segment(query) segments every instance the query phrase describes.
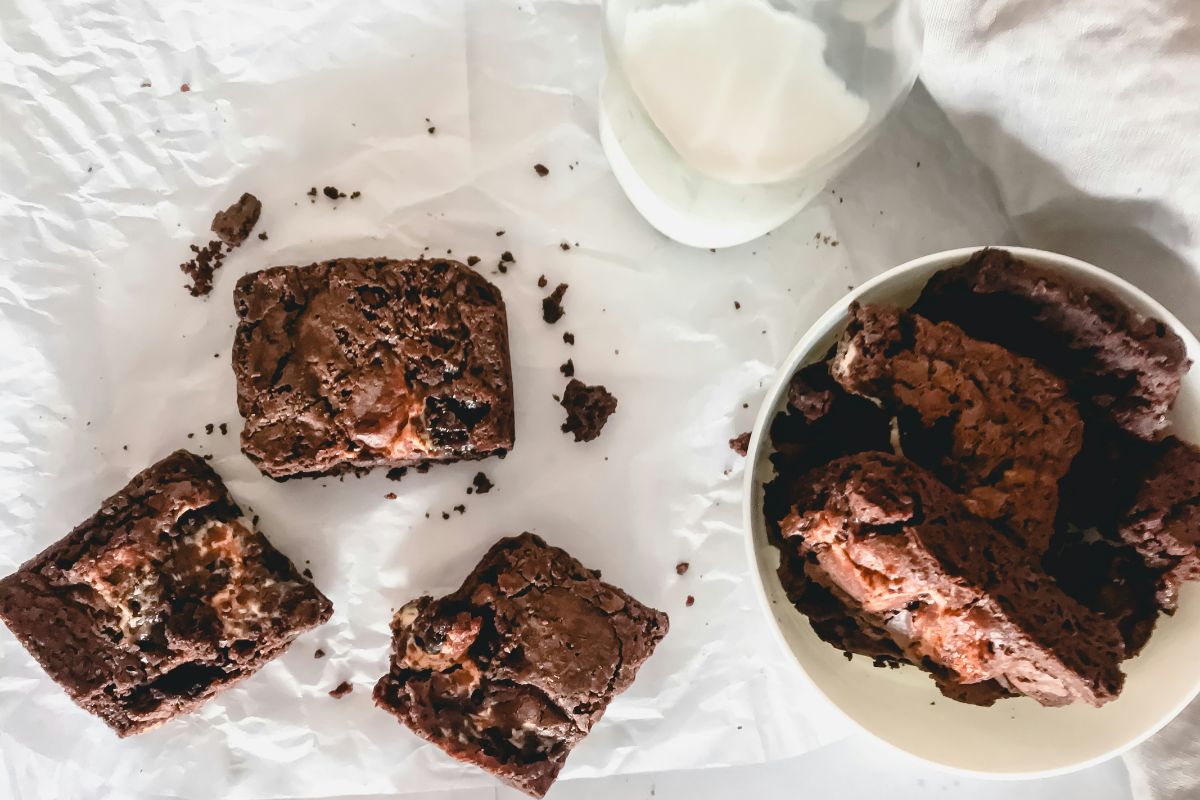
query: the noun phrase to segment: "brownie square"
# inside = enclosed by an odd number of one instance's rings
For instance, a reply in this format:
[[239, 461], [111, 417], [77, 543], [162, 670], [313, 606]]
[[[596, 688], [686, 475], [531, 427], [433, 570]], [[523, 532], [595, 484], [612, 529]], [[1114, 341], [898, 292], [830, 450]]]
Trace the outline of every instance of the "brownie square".
[[668, 615], [642, 605], [624, 592], [600, 580], [599, 574], [530, 532], [496, 542], [456, 592], [437, 600], [424, 596], [405, 605], [393, 618], [393, 656], [389, 673], [381, 678], [374, 689], [375, 703], [395, 715], [402, 723], [458, 760], [477, 765], [534, 797], [545, 795], [572, 749], [591, 729], [613, 698], [628, 686], [668, 629]]
[[181, 449], [137, 475], [120, 491], [106, 500], [95, 515], [0, 582], [0, 617], [48, 674], [83, 708], [100, 718], [122, 736], [139, 733], [194, 709], [226, 687], [250, 675], [287, 648], [299, 634], [329, 619], [332, 603], [247, 521], [215, 472], [199, 457]]
[[241, 437], [243, 451], [267, 475], [276, 479], [331, 474], [376, 466], [403, 467], [503, 455], [514, 445], [515, 431], [512, 381], [505, 306], [499, 290], [465, 265], [446, 260], [338, 259], [310, 265], [275, 267], [241, 277], [234, 298], [239, 321], [233, 351], [239, 410], [246, 421]]

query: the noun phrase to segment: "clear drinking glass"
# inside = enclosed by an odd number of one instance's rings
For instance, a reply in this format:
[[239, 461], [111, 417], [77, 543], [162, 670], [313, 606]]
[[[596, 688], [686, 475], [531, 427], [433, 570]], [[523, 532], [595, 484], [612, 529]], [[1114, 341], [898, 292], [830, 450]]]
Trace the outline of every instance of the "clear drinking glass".
[[661, 232], [682, 243], [699, 247], [729, 246], [754, 239], [785, 222], [821, 191], [833, 174], [853, 157], [885, 117], [910, 91], [919, 69], [922, 33], [915, 0], [604, 0], [604, 33], [608, 67], [600, 98], [600, 139], [619, 183], [640, 213]]

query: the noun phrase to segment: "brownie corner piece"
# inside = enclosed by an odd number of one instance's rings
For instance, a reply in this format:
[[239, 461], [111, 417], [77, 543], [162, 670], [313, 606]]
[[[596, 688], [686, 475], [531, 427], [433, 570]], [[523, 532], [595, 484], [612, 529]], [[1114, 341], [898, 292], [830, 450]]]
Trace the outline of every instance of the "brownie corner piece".
[[437, 600], [424, 596], [403, 606], [393, 618], [393, 654], [389, 672], [378, 681], [374, 691], [375, 702], [416, 733], [459, 760], [475, 765], [531, 796], [541, 797], [548, 791], [575, 745], [589, 732], [615, 695], [627, 688], [669, 628], [667, 615], [641, 604], [536, 535], [527, 533], [500, 540], [490, 549], [456, 592]]
[[135, 476], [125, 487], [102, 503], [100, 511], [0, 582], [0, 617], [45, 671], [81, 707], [100, 718], [122, 737], [139, 733], [196, 708], [227, 686], [250, 675], [287, 648], [297, 635], [329, 619], [332, 603], [247, 521], [215, 472], [199, 457], [181, 449]]
[[405, 467], [502, 455], [513, 447], [515, 439], [514, 405], [505, 303], [498, 288], [464, 265], [448, 260], [337, 259], [306, 266], [273, 267], [241, 277], [234, 295], [239, 319], [233, 353], [239, 410], [245, 419], [241, 448], [263, 473], [276, 479], [332, 474], [374, 466]]

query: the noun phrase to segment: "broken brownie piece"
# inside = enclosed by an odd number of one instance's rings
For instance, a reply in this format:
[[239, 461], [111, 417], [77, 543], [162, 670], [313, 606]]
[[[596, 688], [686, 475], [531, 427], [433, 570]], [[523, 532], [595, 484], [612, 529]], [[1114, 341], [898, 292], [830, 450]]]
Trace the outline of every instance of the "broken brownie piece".
[[974, 254], [967, 262], [934, 275], [911, 310], [934, 321], [951, 321], [970, 336], [1000, 345], [1020, 355], [1034, 358], [1066, 380], [1074, 398], [1131, 433], [1146, 439], [1158, 438], [1168, 426], [1167, 415], [1180, 389], [1181, 379], [1190, 366], [1183, 341], [1160, 321], [1142, 316], [1107, 290], [1076, 285], [1001, 250], [985, 249]]
[[606, 583], [562, 550], [547, 545], [540, 537], [527, 533], [501, 540], [492, 547], [456, 592], [438, 600], [424, 596], [405, 605], [393, 618], [393, 655], [389, 673], [381, 678], [374, 689], [375, 703], [395, 715], [403, 724], [456, 759], [479, 766], [533, 797], [542, 797], [554, 781], [573, 747], [592, 729], [614, 697], [628, 687], [668, 629], [668, 615], [642, 605], [626, 593]]
[[1044, 705], [1057, 706], [1080, 700], [1099, 706], [1116, 697], [1124, 678], [1118, 667], [1125, 650], [1115, 625], [1063, 593], [1046, 573], [1032, 563], [1017, 541], [969, 512], [955, 493], [929, 473], [902, 457], [884, 453], [867, 453], [841, 458], [812, 472], [781, 529], [785, 540], [794, 539], [805, 555], [811, 555], [821, 570], [814, 577], [832, 592], [843, 594], [874, 621], [873, 629], [886, 630], [910, 662], [926, 667], [950, 697], [962, 693], [962, 687], [993, 680], [1003, 689], [1029, 696]]
[[1005, 523], [1022, 539], [1035, 556], [1046, 551], [1058, 505], [1058, 484], [1082, 446], [1083, 424], [1074, 401], [1068, 397], [1062, 381], [1029, 359], [1014, 355], [996, 345], [972, 339], [951, 323], [935, 324], [893, 306], [853, 304], [850, 324], [840, 341], [830, 371], [846, 390], [876, 399], [897, 418], [902, 452], [963, 494], [967, 508], [980, 517]]
[[237, 202], [214, 216], [211, 226], [212, 232], [231, 249], [241, 245], [249, 235], [260, 217], [262, 205], [258, 198], [249, 193], [243, 193]]
[[226, 687], [249, 676], [284, 651], [299, 634], [329, 619], [332, 603], [247, 521], [215, 472], [199, 457], [181, 449], [134, 477], [127, 486], [104, 502], [98, 513], [0, 582], [0, 617], [46, 671], [83, 708], [99, 717], [121, 736], [139, 733], [196, 708]]
[[1120, 538], [1139, 552], [1147, 566], [1160, 574], [1158, 585], [1159, 604], [1170, 612], [1176, 608], [1178, 587], [1184, 581], [1200, 579], [1200, 448], [1173, 437], [1169, 437], [1156, 446], [1156, 455], [1142, 474], [1133, 501], [1116, 525]]
[[562, 301], [568, 288], [568, 284], [564, 283], [560, 283], [549, 295], [542, 300], [543, 318], [546, 323], [553, 324], [560, 320], [565, 313], [565, 311], [562, 305]]
[[599, 436], [608, 419], [616, 410], [618, 401], [603, 385], [588, 386], [577, 379], [572, 378], [565, 389], [560, 403], [567, 412], [567, 419], [560, 428], [563, 432], [573, 434], [576, 442], [592, 441]]
[[466, 266], [449, 260], [338, 259], [302, 267], [275, 267], [241, 277], [234, 298], [239, 320], [233, 351], [239, 410], [245, 419], [241, 448], [263, 473], [276, 479], [331, 474], [375, 466], [400, 467], [501, 455], [513, 447], [515, 432], [513, 394], [505, 304], [498, 289]]

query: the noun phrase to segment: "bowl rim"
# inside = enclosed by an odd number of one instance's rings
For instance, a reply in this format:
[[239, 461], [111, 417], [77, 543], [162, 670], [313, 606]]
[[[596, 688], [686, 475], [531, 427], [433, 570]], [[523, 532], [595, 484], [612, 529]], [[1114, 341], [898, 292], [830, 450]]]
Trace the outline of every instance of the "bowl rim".
[[1103, 288], [1118, 287], [1136, 300], [1142, 311], [1159, 319], [1183, 340], [1188, 353], [1200, 353], [1200, 343], [1192, 332], [1173, 314], [1149, 294], [1121, 277], [1082, 260], [1051, 251], [1019, 246], [990, 244], [949, 249], [910, 259], [879, 274], [843, 295], [812, 323], [777, 368], [774, 380], [763, 397], [752, 427], [749, 447], [746, 455], [742, 491], [744, 547], [754, 575], [754, 594], [760, 610], [767, 620], [775, 646], [779, 648], [800, 678], [838, 716], [891, 751], [943, 771], [967, 777], [1000, 780], [1027, 780], [1060, 776], [1082, 770], [1116, 757], [1147, 740], [1178, 716], [1200, 693], [1200, 672], [1188, 693], [1150, 725], [1120, 744], [1092, 757], [1048, 769], [1003, 771], [982, 770], [959, 766], [910, 751], [881, 736], [856, 719], [829, 696], [818, 682], [812, 678], [793, 650], [774, 614], [759, 560], [754, 529], [759, 508], [755, 496], [760, 472], [761, 454], [782, 396], [794, 373], [813, 356], [815, 347], [846, 314], [850, 304], [865, 294], [907, 273], [934, 268], [941, 269], [961, 263], [973, 254], [985, 249], [1005, 250], [1018, 257], [1056, 266], [1073, 273], [1093, 277]]

